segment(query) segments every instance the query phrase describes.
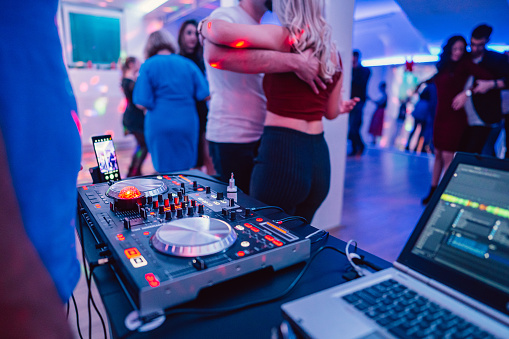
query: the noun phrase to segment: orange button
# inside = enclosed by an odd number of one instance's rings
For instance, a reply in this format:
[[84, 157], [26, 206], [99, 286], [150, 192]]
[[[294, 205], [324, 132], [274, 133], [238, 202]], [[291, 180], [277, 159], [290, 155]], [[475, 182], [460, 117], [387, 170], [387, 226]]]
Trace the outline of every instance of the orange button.
[[142, 234], [147, 235], [151, 234], [147, 231], [146, 231]]
[[237, 256], [241, 257], [245, 256], [245, 252], [241, 251], [238, 251], [237, 254]]
[[257, 232], [261, 231], [257, 228], [255, 227], [252, 227], [251, 230], [256, 233]]
[[266, 235], [265, 238], [266, 239], [270, 241], [273, 241], [274, 239], [275, 238], [269, 235]]
[[99, 204], [95, 204], [96, 209], [97, 208], [101, 208], [101, 205]]
[[124, 252], [128, 259], [134, 258], [140, 256], [141, 254], [137, 248], [131, 248], [124, 250]]
[[258, 222], [262, 222], [263, 220], [263, 218], [257, 218], [256, 221]]
[[123, 234], [117, 234], [117, 239], [121, 241], [125, 240], [125, 238]]
[[272, 243], [279, 247], [283, 245], [284, 244], [280, 241], [276, 240], [275, 239]]

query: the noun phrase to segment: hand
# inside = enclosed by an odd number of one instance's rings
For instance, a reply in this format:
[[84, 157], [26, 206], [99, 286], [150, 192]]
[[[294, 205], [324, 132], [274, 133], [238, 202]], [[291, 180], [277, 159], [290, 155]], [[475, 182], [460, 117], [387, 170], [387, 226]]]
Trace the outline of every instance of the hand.
[[463, 90], [462, 92], [455, 96], [455, 97], [453, 100], [452, 105], [451, 105], [454, 110], [458, 110], [464, 107], [465, 104], [467, 99], [466, 93]]
[[494, 88], [494, 80], [478, 80], [477, 79], [475, 88], [471, 91], [474, 93], [479, 93], [483, 94]]
[[349, 113], [355, 106], [360, 100], [360, 98], [356, 97], [349, 100], [343, 101], [342, 101], [340, 105], [340, 113]]
[[328, 88], [319, 76], [320, 62], [316, 57], [312, 55], [313, 51], [309, 49], [300, 54], [295, 54], [298, 56], [299, 64], [295, 73], [298, 77], [309, 85], [312, 89], [315, 94], [319, 93], [318, 86], [322, 89]]

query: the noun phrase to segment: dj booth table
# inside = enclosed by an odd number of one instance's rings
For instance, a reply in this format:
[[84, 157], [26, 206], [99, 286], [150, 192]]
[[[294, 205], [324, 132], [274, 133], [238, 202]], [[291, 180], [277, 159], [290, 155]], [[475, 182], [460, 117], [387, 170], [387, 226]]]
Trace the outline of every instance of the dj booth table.
[[[345, 256], [331, 249], [326, 249], [317, 255], [304, 275], [290, 294], [273, 302], [228, 313], [216, 314], [203, 314], [191, 313], [167, 315], [163, 324], [156, 329], [146, 332], [130, 332], [125, 325], [125, 318], [134, 310], [133, 305], [124, 291], [112, 268], [108, 265], [100, 266], [93, 271], [93, 276], [106, 310], [113, 338], [258, 338], [273, 338], [283, 320], [280, 306], [284, 303], [345, 282], [343, 275], [351, 269]], [[203, 289], [196, 300], [176, 306], [175, 308], [211, 309], [236, 306], [277, 296], [288, 288], [306, 264], [301, 263], [274, 272], [269, 268], [244, 275]], [[101, 258], [95, 246], [97, 242], [88, 227], [78, 227], [79, 233], [82, 229], [83, 245], [87, 261], [94, 262]], [[344, 252], [346, 242], [333, 237], [312, 244], [311, 255], [323, 246], [331, 246]], [[382, 268], [389, 267], [391, 263], [358, 249], [357, 253], [365, 255], [366, 260]], [[308, 225], [303, 227], [302, 222], [293, 220], [284, 225], [293, 232], [302, 231], [313, 232], [314, 228]], [[264, 206], [260, 202], [239, 193], [239, 204], [246, 206]], [[276, 219], [288, 215], [271, 209], [259, 212], [266, 217]], [[210, 182], [211, 189], [225, 190], [225, 186]], [[204, 176], [201, 172], [191, 171], [183, 173], [199, 173]]]

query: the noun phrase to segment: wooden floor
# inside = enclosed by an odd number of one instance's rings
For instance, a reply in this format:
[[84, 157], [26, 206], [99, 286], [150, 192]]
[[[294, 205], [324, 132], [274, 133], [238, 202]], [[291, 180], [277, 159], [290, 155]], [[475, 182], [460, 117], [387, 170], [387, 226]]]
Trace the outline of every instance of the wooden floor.
[[[416, 155], [394, 150], [371, 148], [363, 156], [347, 158], [346, 165], [344, 200], [342, 225], [332, 230], [331, 235], [346, 241], [353, 238], [361, 248], [390, 261], [395, 260], [417, 222], [423, 210], [420, 200], [428, 192], [431, 175], [432, 157], [425, 155]], [[83, 338], [88, 338], [87, 288], [83, 278], [74, 293], [77, 301]], [[83, 168], [78, 179], [79, 184], [92, 182], [87, 169], [97, 164], [93, 153], [84, 153], [83, 158]], [[120, 166], [121, 175], [124, 179], [130, 162], [132, 150], [119, 150], [117, 155]], [[92, 338], [104, 338], [103, 331], [98, 317], [93, 314]], [[149, 156], [144, 164], [142, 172], [147, 175], [154, 172]], [[77, 339], [75, 312], [71, 310], [69, 320]], [[102, 304], [94, 289], [95, 301], [102, 310]], [[104, 317], [105, 312], [101, 311]]]

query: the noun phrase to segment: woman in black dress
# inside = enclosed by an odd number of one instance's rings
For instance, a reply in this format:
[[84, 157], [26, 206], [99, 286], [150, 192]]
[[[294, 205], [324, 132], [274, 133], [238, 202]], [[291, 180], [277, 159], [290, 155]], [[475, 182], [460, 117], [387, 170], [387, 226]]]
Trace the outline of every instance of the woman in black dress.
[[132, 158], [131, 164], [128, 171], [127, 177], [137, 176], [141, 176], [141, 167], [148, 153], [147, 146], [145, 142], [144, 131], [144, 112], [135, 106], [132, 99], [134, 87], [138, 72], [141, 64], [139, 60], [134, 57], [128, 57], [122, 66], [122, 79], [121, 86], [127, 101], [127, 105], [123, 117], [123, 125], [127, 134], [133, 134], [137, 142], [137, 146]]

